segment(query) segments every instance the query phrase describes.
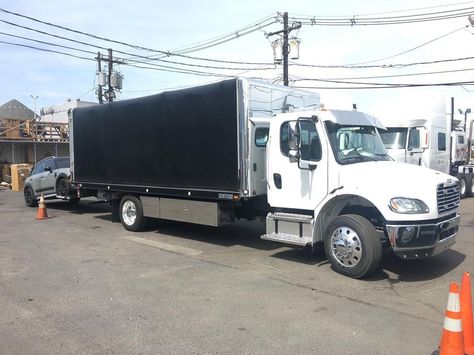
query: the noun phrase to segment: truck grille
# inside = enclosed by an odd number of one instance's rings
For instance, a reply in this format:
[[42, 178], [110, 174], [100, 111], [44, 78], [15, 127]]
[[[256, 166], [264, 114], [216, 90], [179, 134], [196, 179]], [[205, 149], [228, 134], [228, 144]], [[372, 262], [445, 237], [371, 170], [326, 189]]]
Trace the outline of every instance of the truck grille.
[[438, 213], [443, 213], [451, 211], [456, 209], [459, 207], [460, 197], [459, 183], [451, 185], [439, 184], [437, 188], [437, 195]]

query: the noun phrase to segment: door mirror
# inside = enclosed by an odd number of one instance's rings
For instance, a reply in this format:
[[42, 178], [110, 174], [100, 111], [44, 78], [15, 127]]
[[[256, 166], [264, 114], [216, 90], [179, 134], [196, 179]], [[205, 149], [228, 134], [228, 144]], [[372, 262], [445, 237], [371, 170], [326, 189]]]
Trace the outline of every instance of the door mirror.
[[45, 166], [44, 169], [44, 171], [47, 171], [51, 173], [52, 172], [52, 168], [49, 166]]

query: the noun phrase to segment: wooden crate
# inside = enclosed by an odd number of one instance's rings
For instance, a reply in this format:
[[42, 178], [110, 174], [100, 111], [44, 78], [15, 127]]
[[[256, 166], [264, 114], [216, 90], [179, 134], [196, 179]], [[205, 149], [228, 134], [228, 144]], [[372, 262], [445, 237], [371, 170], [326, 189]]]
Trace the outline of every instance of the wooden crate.
[[12, 190], [17, 191], [22, 191], [24, 186], [24, 182], [27, 177], [28, 177], [31, 170], [33, 166], [32, 164], [12, 164], [11, 167]]

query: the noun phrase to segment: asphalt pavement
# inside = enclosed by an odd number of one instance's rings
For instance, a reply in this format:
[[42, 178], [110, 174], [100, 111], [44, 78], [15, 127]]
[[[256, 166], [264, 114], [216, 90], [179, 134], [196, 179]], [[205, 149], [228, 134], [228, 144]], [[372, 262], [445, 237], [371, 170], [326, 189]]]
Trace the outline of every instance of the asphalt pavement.
[[432, 354], [437, 348], [441, 333], [450, 281], [459, 282], [464, 271], [474, 272], [474, 198], [461, 200], [461, 227], [456, 246], [430, 260], [402, 261], [389, 252], [384, 253], [382, 269], [368, 279], [354, 280], [335, 273], [323, 255], [313, 254], [308, 250], [260, 240], [263, 227], [257, 222], [239, 222], [233, 225], [217, 228], [165, 221], [155, 221], [142, 233], [127, 232], [119, 223], [111, 223], [109, 206], [88, 199], [72, 206], [66, 201], [47, 201], [48, 220], [35, 220], [37, 210], [26, 207], [21, 193], [0, 189], [0, 354], [320, 354]]

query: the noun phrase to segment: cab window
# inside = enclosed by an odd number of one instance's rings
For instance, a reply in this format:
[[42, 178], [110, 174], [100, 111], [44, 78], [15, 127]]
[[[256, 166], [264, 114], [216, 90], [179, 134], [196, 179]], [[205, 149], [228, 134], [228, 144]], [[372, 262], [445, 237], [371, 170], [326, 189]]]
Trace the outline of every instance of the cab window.
[[269, 128], [265, 127], [260, 127], [255, 130], [255, 145], [258, 147], [266, 147], [267, 141], [268, 143], [269, 132]]
[[441, 151], [446, 151], [446, 134], [444, 133], [438, 133], [438, 150]]
[[[310, 120], [300, 120], [299, 123], [300, 149], [300, 160], [311, 161], [317, 161], [321, 160], [322, 155], [322, 151], [320, 139], [315, 126], [314, 122]], [[288, 136], [289, 122], [284, 122], [281, 127], [280, 132], [280, 148], [283, 155], [288, 156], [289, 152], [288, 141]]]
[[409, 134], [408, 145], [408, 150], [416, 149], [420, 148], [420, 133], [419, 129], [415, 128], [410, 128]]

